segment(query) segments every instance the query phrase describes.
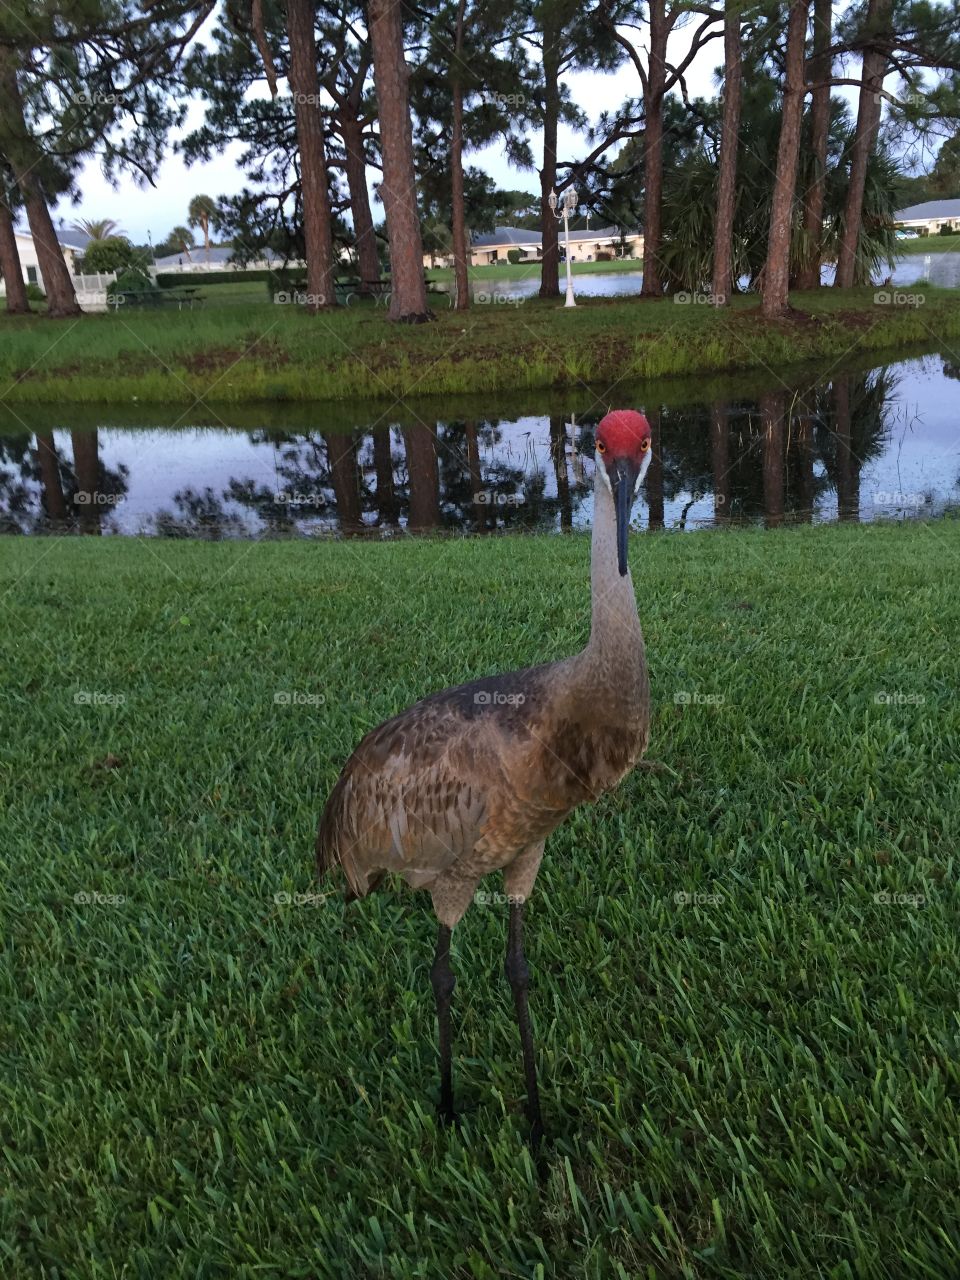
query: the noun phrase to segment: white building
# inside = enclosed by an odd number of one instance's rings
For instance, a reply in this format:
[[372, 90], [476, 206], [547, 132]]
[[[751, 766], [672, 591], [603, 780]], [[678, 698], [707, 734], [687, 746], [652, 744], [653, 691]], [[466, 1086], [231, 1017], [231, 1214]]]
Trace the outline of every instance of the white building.
[[[15, 237], [23, 275], [25, 281], [44, 287], [37, 250], [29, 230], [15, 229]], [[83, 247], [76, 239], [63, 239], [57, 236], [69, 271], [74, 274], [76, 270], [76, 259], [83, 253]], [[5, 295], [6, 289], [5, 283], [0, 279], [0, 291]]]
[[938, 235], [943, 226], [949, 227], [951, 231], [960, 232], [960, 199], [945, 199], [930, 201], [908, 207], [894, 213], [894, 223], [899, 228], [912, 231], [922, 235]]
[[[470, 247], [470, 265], [474, 267], [509, 262], [512, 250], [518, 264], [539, 262], [543, 253], [540, 231], [509, 227], [498, 227], [494, 232], [474, 235]], [[603, 229], [570, 231], [570, 262], [585, 262], [596, 261], [601, 253], [609, 254], [611, 258], [637, 258], [643, 255], [643, 235], [635, 233], [625, 233], [622, 237], [619, 228], [609, 227]], [[452, 257], [424, 254], [424, 267], [431, 267], [436, 260], [446, 266], [452, 265]], [[564, 249], [564, 234], [560, 228], [560, 249], [562, 257]]]
[[208, 251], [201, 245], [154, 260], [156, 273], [201, 273], [205, 271], [242, 271], [278, 269], [286, 265], [291, 268], [305, 268], [302, 262], [291, 261], [285, 264], [283, 259], [271, 250], [263, 249], [261, 257], [241, 265], [232, 260], [235, 250], [230, 246], [211, 246]]

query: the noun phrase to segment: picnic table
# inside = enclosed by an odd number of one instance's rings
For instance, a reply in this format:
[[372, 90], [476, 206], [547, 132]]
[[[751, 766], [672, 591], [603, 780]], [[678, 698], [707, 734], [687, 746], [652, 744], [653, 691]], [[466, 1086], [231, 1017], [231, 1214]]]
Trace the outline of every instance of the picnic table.
[[[364, 297], [372, 297], [376, 302], [389, 301], [390, 291], [390, 279], [363, 280], [359, 277], [339, 277], [334, 284], [337, 304], [344, 306], [353, 305]], [[275, 303], [305, 303], [310, 296], [306, 279], [300, 279], [293, 281], [287, 281], [281, 289], [276, 289], [276, 281], [267, 281], [268, 292]]]
[[[372, 298], [375, 304], [389, 307], [391, 292], [391, 282], [389, 278], [365, 279], [358, 277], [339, 277], [334, 284], [337, 304], [348, 307], [366, 298]], [[309, 296], [306, 279], [287, 283], [283, 289], [277, 291], [273, 283], [268, 281], [267, 289], [275, 303], [293, 303], [306, 301]], [[443, 296], [451, 306], [453, 302], [453, 292], [428, 281], [426, 288], [427, 293], [436, 297]]]
[[173, 289], [129, 290], [108, 293], [108, 303], [116, 311], [121, 305], [146, 308], [176, 305], [178, 310], [191, 309], [204, 301], [204, 296], [197, 287], [183, 287]]
[[389, 278], [365, 279], [359, 277], [339, 278], [336, 283], [337, 302], [349, 307], [365, 297], [372, 297], [375, 303], [389, 304], [391, 285]]

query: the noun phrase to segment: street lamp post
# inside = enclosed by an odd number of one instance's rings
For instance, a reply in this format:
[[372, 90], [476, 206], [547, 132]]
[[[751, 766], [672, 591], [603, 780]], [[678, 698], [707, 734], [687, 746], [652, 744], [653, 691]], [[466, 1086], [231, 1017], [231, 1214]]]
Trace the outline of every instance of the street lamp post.
[[558, 200], [556, 192], [552, 189], [548, 198], [548, 203], [555, 217], [563, 219], [566, 268], [566, 292], [565, 307], [576, 307], [573, 290], [569, 238], [569, 216], [576, 210], [578, 199], [578, 194], [575, 187], [571, 185], [566, 188], [559, 200], [562, 208], [562, 214], [557, 210]]

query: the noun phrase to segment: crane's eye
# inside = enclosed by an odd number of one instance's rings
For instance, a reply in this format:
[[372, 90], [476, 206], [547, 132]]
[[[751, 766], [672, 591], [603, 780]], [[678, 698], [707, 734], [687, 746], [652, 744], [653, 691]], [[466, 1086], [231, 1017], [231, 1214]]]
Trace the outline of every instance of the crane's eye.
[[596, 444], [597, 451], [602, 454], [606, 452], [606, 447], [603, 441], [598, 440]]
[[649, 449], [650, 445], [650, 441], [649, 437], [643, 439], [640, 444], [640, 448], [641, 452], [645, 452]]

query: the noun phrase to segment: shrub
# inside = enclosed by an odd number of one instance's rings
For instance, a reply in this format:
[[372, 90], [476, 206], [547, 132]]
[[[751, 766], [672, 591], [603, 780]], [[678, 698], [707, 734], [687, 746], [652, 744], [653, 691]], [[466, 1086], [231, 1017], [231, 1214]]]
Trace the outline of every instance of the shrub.
[[522, 254], [520, 250], [515, 248], [512, 248], [507, 251], [507, 258], [510, 263], [515, 265], [520, 263], [522, 259]]
[[[185, 272], [161, 272], [155, 277], [160, 288], [178, 288], [189, 282], [207, 285], [235, 283], [266, 283], [269, 292], [288, 288], [294, 283], [302, 281], [304, 277], [304, 267], [291, 266], [284, 269], [264, 269]], [[355, 268], [342, 268], [337, 275], [356, 275]]]
[[161, 272], [155, 277], [160, 288], [173, 288], [180, 287], [188, 280], [202, 280], [204, 284], [219, 284], [243, 282], [258, 282], [266, 280], [272, 273], [266, 270], [250, 271], [204, 271], [197, 272]]
[[82, 268], [84, 272], [115, 272], [120, 273], [131, 267], [145, 268], [148, 258], [148, 254], [134, 246], [125, 236], [113, 236], [93, 241], [85, 249], [82, 259]]
[[945, 223], [940, 225], [939, 232], [940, 235], [954, 235], [956, 233], [950, 223]]
[[121, 293], [133, 292], [140, 293], [156, 291], [158, 286], [146, 272], [137, 267], [130, 267], [120, 273], [110, 288], [110, 292]]
[[613, 254], [609, 251], [603, 250], [599, 250], [596, 255], [596, 262], [608, 262], [613, 260]]
[[39, 284], [32, 282], [26, 282], [26, 294], [28, 301], [35, 302], [46, 302], [46, 295]]

